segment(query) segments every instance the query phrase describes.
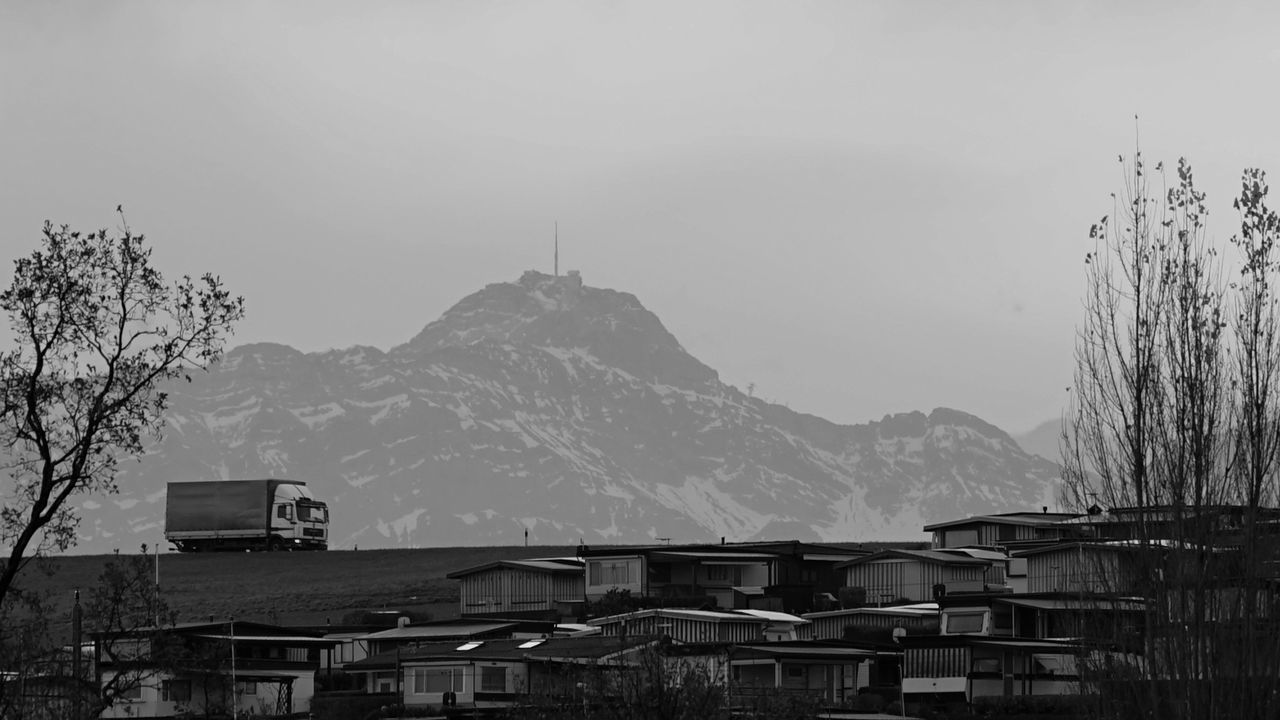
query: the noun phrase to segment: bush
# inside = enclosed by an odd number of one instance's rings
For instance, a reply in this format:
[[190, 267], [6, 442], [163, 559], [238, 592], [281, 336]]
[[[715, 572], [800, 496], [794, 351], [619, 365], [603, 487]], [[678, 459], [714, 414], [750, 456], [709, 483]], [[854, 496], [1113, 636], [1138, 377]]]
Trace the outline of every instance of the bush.
[[874, 713], [882, 712], [885, 708], [887, 703], [882, 695], [874, 693], [861, 693], [846, 701], [845, 708], [853, 712]]
[[311, 711], [316, 720], [349, 720], [368, 717], [377, 710], [385, 706], [395, 706], [399, 699], [394, 693], [368, 694], [358, 692], [354, 693], [331, 693], [316, 694], [311, 701]]

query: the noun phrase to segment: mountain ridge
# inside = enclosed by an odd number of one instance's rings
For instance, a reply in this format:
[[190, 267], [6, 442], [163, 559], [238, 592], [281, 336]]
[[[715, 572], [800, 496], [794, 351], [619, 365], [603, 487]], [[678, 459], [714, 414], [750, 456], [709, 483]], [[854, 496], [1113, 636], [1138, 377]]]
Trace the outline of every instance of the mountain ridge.
[[88, 550], [144, 536], [153, 541], [162, 528], [166, 481], [269, 476], [303, 479], [331, 505], [333, 546], [379, 547], [508, 543], [528, 535], [533, 543], [650, 542], [659, 537], [688, 541], [775, 539], [828, 540], [919, 539], [924, 524], [971, 514], [1040, 507], [1051, 495], [1057, 467], [1023, 451], [1007, 433], [973, 415], [949, 408], [899, 413], [860, 425], [842, 425], [746, 395], [684, 349], [658, 318], [629, 293], [585, 286], [577, 272], [555, 277], [529, 270], [517, 282], [493, 283], [462, 299], [404, 343], [386, 350], [361, 345], [310, 353], [272, 342], [238, 346], [208, 373], [172, 388], [166, 436], [120, 476], [121, 496], [88, 499], [80, 537]]

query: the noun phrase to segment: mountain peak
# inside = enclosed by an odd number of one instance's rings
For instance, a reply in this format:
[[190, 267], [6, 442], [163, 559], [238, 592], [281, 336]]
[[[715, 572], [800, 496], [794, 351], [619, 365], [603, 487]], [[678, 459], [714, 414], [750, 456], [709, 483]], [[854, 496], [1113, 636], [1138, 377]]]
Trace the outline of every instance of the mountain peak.
[[530, 269], [515, 282], [491, 284], [461, 300], [407, 343], [392, 350], [393, 355], [404, 358], [419, 358], [442, 349], [490, 344], [548, 348], [564, 351], [585, 351], [600, 361], [646, 379], [658, 380], [680, 386], [719, 379], [716, 372], [688, 354], [660, 320], [631, 293], [586, 286], [577, 270], [558, 277]]

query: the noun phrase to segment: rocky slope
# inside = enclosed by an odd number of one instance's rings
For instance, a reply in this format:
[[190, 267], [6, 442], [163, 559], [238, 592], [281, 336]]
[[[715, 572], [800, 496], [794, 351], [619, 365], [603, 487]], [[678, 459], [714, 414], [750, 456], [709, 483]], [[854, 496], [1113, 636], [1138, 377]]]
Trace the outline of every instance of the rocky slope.
[[84, 501], [81, 550], [129, 547], [161, 538], [166, 481], [274, 476], [306, 480], [331, 507], [335, 547], [370, 547], [520, 543], [526, 528], [535, 543], [601, 543], [770, 539], [847, 540], [920, 538], [922, 524], [980, 513], [1040, 507], [1052, 494], [1053, 464], [1023, 451], [1006, 433], [969, 414], [948, 409], [900, 414], [863, 425], [841, 426], [745, 395], [687, 352], [652, 313], [630, 294], [584, 286], [576, 274], [558, 277], [528, 271], [518, 282], [493, 284], [464, 299], [408, 342], [385, 352], [368, 346], [310, 354], [272, 343], [238, 347], [211, 372], [173, 389], [168, 432], [120, 481], [121, 495]]

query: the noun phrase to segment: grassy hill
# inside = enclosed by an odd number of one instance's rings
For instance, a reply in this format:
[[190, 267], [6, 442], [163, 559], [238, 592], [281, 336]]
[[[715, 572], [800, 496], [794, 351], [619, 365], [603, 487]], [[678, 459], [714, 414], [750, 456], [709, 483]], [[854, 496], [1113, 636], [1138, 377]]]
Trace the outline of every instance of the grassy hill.
[[[195, 554], [161, 553], [157, 560], [161, 594], [181, 622], [229, 618], [287, 624], [339, 624], [344, 616], [355, 611], [391, 609], [406, 610], [440, 619], [458, 616], [458, 582], [445, 578], [446, 573], [496, 560], [575, 555], [575, 547], [509, 547], [495, 546], [294, 553], [225, 553]], [[46, 596], [54, 609], [50, 631], [58, 637], [66, 636], [75, 589], [87, 594], [113, 555], [47, 557], [34, 563], [19, 577], [23, 587]]]
[[[459, 616], [458, 582], [446, 578], [447, 573], [502, 559], [575, 556], [575, 546], [476, 546], [464, 547], [287, 553], [222, 553], [200, 554], [160, 553], [157, 563], [161, 594], [180, 622], [230, 618], [292, 625], [323, 625], [328, 621], [338, 625], [346, 615], [363, 611], [394, 609], [437, 620]], [[47, 557], [34, 562], [19, 577], [22, 588], [46, 596], [54, 611], [49, 631], [57, 638], [68, 638], [74, 590], [87, 594], [113, 555]], [[896, 547], [921, 548], [928, 543], [894, 542], [859, 544], [868, 550]]]

